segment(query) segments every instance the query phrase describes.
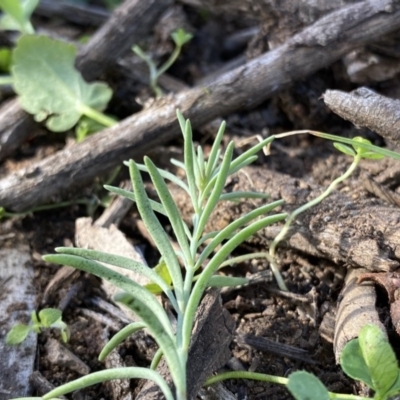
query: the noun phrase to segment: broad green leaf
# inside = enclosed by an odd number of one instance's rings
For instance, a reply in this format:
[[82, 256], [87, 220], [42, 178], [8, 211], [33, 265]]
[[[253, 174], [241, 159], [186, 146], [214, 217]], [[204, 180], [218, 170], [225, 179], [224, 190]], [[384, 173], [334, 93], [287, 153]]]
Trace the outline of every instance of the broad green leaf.
[[210, 278], [208, 285], [211, 287], [233, 287], [245, 285], [249, 283], [249, 280], [245, 278], [238, 277], [234, 277], [218, 275], [215, 275]]
[[30, 326], [23, 324], [16, 324], [8, 333], [6, 337], [6, 344], [11, 345], [16, 345], [21, 343], [25, 340], [29, 333], [31, 329]]
[[115, 334], [107, 343], [103, 348], [98, 358], [102, 362], [118, 345], [124, 341], [130, 336], [136, 332], [147, 327], [147, 325], [143, 322], [135, 322], [126, 326]]
[[295, 398], [297, 400], [328, 400], [330, 399], [328, 391], [321, 381], [314, 375], [304, 371], [297, 371], [289, 375], [289, 380], [287, 386], [288, 389]]
[[43, 327], [48, 328], [62, 317], [62, 313], [60, 310], [52, 308], [47, 308], [40, 311], [39, 312], [39, 318], [40, 322]]
[[147, 328], [161, 349], [168, 364], [171, 375], [176, 386], [180, 388], [185, 386], [186, 375], [183, 370], [183, 366], [176, 347], [175, 338], [171, 338], [165, 331], [163, 326], [149, 309], [143, 306], [143, 303], [137, 298], [128, 293], [120, 293], [114, 296], [115, 301], [123, 303], [134, 311], [144, 322]]
[[[170, 287], [172, 283], [172, 280], [165, 262], [161, 260], [160, 263], [152, 270]], [[159, 285], [155, 283], [150, 283], [146, 285], [144, 287], [152, 293], [158, 295], [160, 295], [163, 291]]]
[[0, 29], [9, 30], [17, 30], [23, 33], [32, 34], [34, 33], [34, 29], [30, 23], [30, 19], [31, 15], [38, 4], [40, 0], [0, 0], [0, 6], [1, 10], [5, 13], [0, 19]]
[[149, 310], [160, 322], [170, 337], [173, 338], [174, 335], [166, 312], [153, 295], [140, 285], [125, 276], [110, 269], [97, 262], [73, 255], [63, 254], [52, 254], [43, 256], [43, 260], [57, 264], [67, 265], [92, 274], [101, 278], [105, 279], [116, 286], [136, 297], [144, 309]]
[[154, 241], [163, 259], [167, 265], [171, 276], [178, 303], [181, 307], [183, 296], [183, 281], [182, 274], [178, 259], [171, 244], [167, 234], [159, 221], [156, 217], [150, 203], [144, 188], [143, 182], [138, 169], [134, 161], [130, 159], [130, 173], [132, 184], [136, 199], [136, 203], [143, 222]]
[[350, 156], [354, 157], [356, 156], [356, 152], [350, 147], [341, 143], [334, 142], [333, 144], [336, 149], [345, 154]]
[[398, 365], [396, 356], [389, 343], [385, 335], [379, 327], [375, 325], [369, 324], [362, 328], [359, 335], [359, 344], [373, 384], [372, 388], [378, 395], [385, 395], [393, 385], [397, 379], [399, 374]]
[[[362, 381], [375, 391], [375, 379], [374, 374], [378, 375], [380, 373], [374, 369], [381, 369], [382, 373], [385, 373], [384, 366], [378, 363], [377, 359], [373, 360], [370, 356], [376, 355], [376, 353], [380, 353], [381, 347], [376, 347], [377, 345], [382, 347], [382, 351], [385, 351], [385, 347], [389, 346], [383, 334], [378, 327], [374, 327], [382, 333], [378, 333], [373, 327], [367, 338], [367, 342], [365, 341], [366, 337], [361, 337], [361, 333], [363, 330], [368, 328], [363, 327], [360, 333], [360, 337], [352, 340], [346, 344], [341, 354], [340, 364], [344, 372], [353, 379]], [[388, 368], [392, 370], [390, 373], [389, 380], [392, 380], [392, 385], [397, 377], [397, 364], [396, 367], [396, 373], [393, 368], [394, 367]], [[363, 349], [365, 349], [370, 354], [366, 359]], [[389, 362], [393, 361], [393, 356], [391, 356], [389, 351]], [[371, 346], [377, 348], [368, 350], [366, 346]], [[363, 340], [363, 344], [361, 346], [361, 340]], [[368, 327], [373, 325], [365, 325]], [[372, 367], [370, 364], [372, 361]], [[373, 365], [375, 362], [375, 368]]]
[[88, 114], [88, 110], [94, 110], [103, 111], [112, 95], [111, 89], [104, 83], [86, 83], [74, 65], [76, 52], [76, 48], [72, 45], [62, 41], [52, 39], [46, 36], [24, 35], [18, 40], [13, 59], [12, 74], [14, 81], [14, 88], [18, 95], [22, 108], [29, 113], [33, 114], [35, 119], [40, 122], [46, 120], [46, 126], [51, 130], [57, 132], [65, 131], [73, 127], [79, 120], [82, 115]]
[[158, 372], [147, 369], [149, 368], [133, 367], [125, 367], [121, 368], [112, 368], [92, 373], [84, 376], [73, 381], [57, 387], [44, 395], [38, 399], [49, 400], [59, 398], [64, 395], [99, 383], [117, 379], [145, 379], [154, 381], [161, 389], [167, 400], [174, 400], [174, 397], [167, 383]]

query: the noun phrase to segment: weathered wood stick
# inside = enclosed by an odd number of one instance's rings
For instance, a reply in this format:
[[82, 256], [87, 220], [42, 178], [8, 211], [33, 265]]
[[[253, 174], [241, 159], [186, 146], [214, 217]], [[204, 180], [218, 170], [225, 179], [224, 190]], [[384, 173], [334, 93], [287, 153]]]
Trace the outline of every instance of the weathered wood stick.
[[343, 118], [350, 121], [357, 126], [366, 127], [378, 133], [385, 138], [393, 142], [395, 145], [400, 146], [400, 101], [383, 96], [365, 87], [361, 87], [349, 93], [337, 90], [327, 90], [323, 97], [326, 105], [334, 112]]
[[172, 4], [172, 0], [149, 0], [145, 1], [137, 0], [126, 0], [122, 5], [115, 9], [109, 20], [94, 34], [90, 40], [79, 52], [76, 63], [77, 67], [82, 73], [86, 80], [90, 81], [98, 78], [100, 74], [114, 64], [119, 57], [126, 52], [136, 43], [148, 34], [163, 12]]
[[175, 110], [179, 109], [191, 120], [194, 127], [198, 127], [220, 116], [234, 111], [253, 107], [289, 85], [294, 81], [305, 77], [319, 69], [329, 65], [357, 46], [400, 28], [400, 5], [396, 3], [389, 7], [387, 1], [378, 1], [374, 0], [355, 4], [328, 15], [293, 37], [283, 45], [222, 76], [217, 81], [206, 86], [185, 91], [164, 100], [165, 104], [159, 103], [150, 108], [128, 118], [117, 125], [93, 136], [81, 143], [59, 152], [29, 167], [0, 180], [0, 205], [9, 209], [20, 211], [51, 201], [54, 197], [67, 193], [74, 187], [83, 186], [99, 175], [107, 172], [125, 159], [139, 156], [155, 146], [160, 145], [179, 135], [176, 121]]

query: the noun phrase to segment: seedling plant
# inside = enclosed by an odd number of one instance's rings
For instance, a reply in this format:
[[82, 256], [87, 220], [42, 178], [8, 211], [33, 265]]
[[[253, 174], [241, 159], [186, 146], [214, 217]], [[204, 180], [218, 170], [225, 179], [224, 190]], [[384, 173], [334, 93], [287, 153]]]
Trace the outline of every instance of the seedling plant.
[[67, 325], [62, 320], [62, 314], [60, 310], [52, 308], [41, 309], [38, 314], [34, 310], [31, 314], [31, 323], [28, 325], [20, 323], [15, 325], [8, 333], [6, 337], [6, 344], [13, 345], [19, 344], [23, 342], [31, 331], [38, 333], [47, 328], [54, 328], [59, 329], [63, 340], [66, 343], [69, 339], [70, 333]]

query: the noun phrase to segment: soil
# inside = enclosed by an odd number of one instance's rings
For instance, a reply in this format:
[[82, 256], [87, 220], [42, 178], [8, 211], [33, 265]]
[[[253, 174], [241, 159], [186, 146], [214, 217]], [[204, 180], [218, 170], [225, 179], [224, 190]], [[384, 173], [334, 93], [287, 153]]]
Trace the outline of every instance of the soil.
[[[332, 392], [367, 395], [366, 389], [346, 376], [336, 362], [333, 347], [333, 331], [321, 324], [328, 313], [333, 319], [349, 264], [311, 255], [284, 245], [278, 251], [279, 263], [291, 294], [280, 293], [274, 282], [263, 282], [235, 290], [221, 291], [222, 302], [237, 324], [231, 346], [231, 360], [222, 370], [241, 369], [285, 377], [297, 369], [315, 373]], [[71, 339], [65, 346], [93, 372], [105, 368], [97, 359], [105, 340], [126, 324], [92, 300], [99, 298], [111, 303], [97, 279], [80, 273], [67, 276], [61, 284], [44, 296], [46, 288], [61, 267], [44, 262], [40, 256], [54, 252], [55, 247], [75, 245], [75, 220], [89, 215], [95, 220], [104, 211], [102, 206], [93, 207], [74, 204], [69, 206], [2, 220], [0, 224], [0, 242], [3, 250], [12, 249], [16, 242], [28, 243], [33, 267], [37, 310], [47, 307], [63, 307], [63, 319], [71, 329]], [[357, 128], [330, 112], [320, 98], [326, 89], [353, 90], [359, 85], [350, 81], [342, 62], [339, 61], [308, 78], [297, 82], [251, 110], [243, 109], [225, 116], [227, 123], [226, 142], [233, 139], [237, 145], [236, 156], [245, 149], [244, 139], [260, 134], [264, 136], [289, 130], [312, 129], [350, 137], [362, 135], [378, 145], [385, 145], [384, 139], [371, 131]], [[243, 18], [206, 11], [178, 2], [170, 6], [171, 14], [195, 33], [195, 38], [185, 48], [181, 57], [168, 72], [169, 76], [189, 86], [240, 56], [260, 53], [268, 35], [262, 29], [251, 39], [233, 48], [219, 48], [236, 34], [263, 25], [252, 13]], [[331, 143], [305, 135], [279, 141], [269, 157], [260, 156], [256, 168], [267, 168], [306, 182], [309, 188], [326, 186], [349, 166], [351, 160], [334, 149]], [[7, 176], [52, 154], [74, 142], [72, 131], [61, 135], [43, 133], [43, 128], [40, 134], [25, 142], [0, 164], [0, 176]], [[152, 95], [146, 84], [132, 78], [128, 81], [116, 70], [101, 77], [113, 85], [116, 93], [108, 112], [120, 118], [138, 111]], [[34, 369], [52, 385], [57, 386], [82, 376], [80, 367], [66, 367], [50, 357], [48, 348], [53, 339], [61, 340], [58, 330], [45, 330], [39, 334]], [[292, 398], [284, 386], [269, 383], [233, 380], [222, 383], [237, 399], [258, 399], [281, 400]], [[119, 348], [119, 353], [125, 365], [148, 366], [156, 350], [153, 340], [143, 333], [130, 339]], [[118, 226], [131, 243], [140, 246], [149, 265], [157, 263], [157, 252], [138, 227], [136, 210], [133, 206]], [[93, 33], [93, 29], [58, 17], [50, 18], [37, 15], [33, 18], [36, 25], [47, 29], [52, 34], [75, 40], [81, 35]], [[338, 191], [358, 201], [374, 197], [362, 185], [361, 174], [367, 170], [376, 177], [385, 168], [385, 164], [372, 170], [368, 161], [346, 182], [338, 187]], [[386, 293], [378, 288], [376, 308], [396, 351], [400, 351], [400, 343], [390, 318], [390, 307]], [[173, 140], [148, 153], [159, 166], [173, 170], [166, 160], [170, 157], [181, 157], [181, 140]], [[161, 24], [146, 41], [154, 56], [162, 61], [172, 49], [168, 34], [161, 33]], [[74, 189], [62, 200], [99, 199], [106, 195], [101, 186], [108, 177], [99, 177], [97, 181], [88, 184], [78, 192]], [[110, 386], [103, 384], [79, 391], [66, 398], [75, 399], [113, 399]], [[255, 260], [227, 269], [227, 273], [237, 276], [251, 275], [269, 269], [265, 263]], [[382, 94], [400, 92], [400, 75], [380, 82], [369, 80], [369, 86]], [[215, 123], [196, 129], [194, 136], [195, 142], [209, 148], [216, 133]], [[253, 251], [265, 251], [267, 247], [256, 242], [247, 242], [237, 250], [238, 254]], [[40, 385], [37, 378], [33, 377], [31, 396], [41, 396], [49, 387]], [[115, 187], [127, 177], [126, 171], [121, 171], [112, 183]], [[138, 382], [133, 381], [128, 384], [134, 397], [138, 391]], [[391, 182], [391, 189], [397, 195], [397, 182]], [[329, 198], [325, 201], [326, 207], [334, 207]], [[231, 209], [222, 210], [228, 220]], [[175, 19], [166, 17], [171, 24], [176, 23]]]

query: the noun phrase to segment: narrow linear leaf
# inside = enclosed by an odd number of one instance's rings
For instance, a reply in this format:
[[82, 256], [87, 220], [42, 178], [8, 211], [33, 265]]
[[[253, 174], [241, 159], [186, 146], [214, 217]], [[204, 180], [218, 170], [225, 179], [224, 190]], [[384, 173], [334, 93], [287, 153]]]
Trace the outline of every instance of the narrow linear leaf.
[[283, 200], [279, 200], [260, 207], [241, 217], [235, 221], [231, 223], [221, 231], [217, 232], [217, 234], [202, 252], [196, 264], [195, 269], [199, 268], [207, 258], [214, 250], [220, 244], [227, 239], [240, 228], [254, 220], [256, 218], [271, 211], [275, 208], [283, 204]]
[[138, 209], [144, 223], [168, 267], [173, 283], [178, 304], [183, 300], [183, 282], [182, 275], [178, 259], [173, 249], [168, 236], [153, 211], [146, 193], [143, 184], [139, 171], [132, 159], [130, 162], [130, 173]]
[[189, 191], [190, 197], [191, 195], [192, 202], [195, 207], [195, 212], [198, 212], [196, 205], [198, 201], [196, 193], [196, 181], [195, 177], [194, 154], [194, 149], [192, 139], [192, 131], [190, 121], [186, 119], [184, 130], [182, 131], [184, 136], [184, 165], [188, 183]]
[[[118, 187], [114, 187], [109, 185], [104, 185], [104, 188], [109, 191], [116, 194], [124, 197], [127, 198], [136, 203], [136, 198], [134, 193], [130, 191]], [[152, 208], [154, 211], [163, 215], [167, 216], [167, 214], [163, 206], [159, 203], [153, 200], [149, 199], [150, 204]]]
[[321, 381], [314, 375], [304, 371], [297, 371], [289, 375], [289, 379], [287, 387], [290, 392], [295, 398], [297, 400], [330, 400], [329, 392]]
[[43, 260], [57, 264], [67, 265], [92, 274], [108, 281], [123, 290], [138, 298], [145, 308], [149, 309], [160, 322], [169, 336], [173, 339], [174, 335], [168, 317], [164, 309], [153, 295], [140, 285], [125, 276], [110, 269], [95, 261], [86, 259], [78, 256], [65, 254], [54, 254], [43, 256]]
[[248, 191], [237, 191], [235, 192], [225, 193], [220, 196], [220, 201], [238, 201], [242, 199], [265, 199], [269, 198], [269, 195], [265, 193], [252, 192]]
[[176, 347], [175, 338], [171, 338], [165, 331], [163, 326], [149, 309], [143, 306], [143, 303], [138, 298], [134, 297], [128, 293], [120, 293], [114, 296], [115, 301], [123, 303], [139, 315], [146, 324], [148, 329], [161, 349], [168, 364], [171, 375], [176, 386], [180, 388], [186, 385], [185, 378], [184, 367], [182, 364]]
[[184, 254], [186, 262], [191, 264], [186, 267], [193, 267], [194, 261], [191, 255], [189, 245], [185, 231], [184, 223], [181, 215], [165, 182], [154, 164], [149, 158], [145, 157], [145, 163], [147, 167], [155, 188], [165, 210], [167, 214], [177, 240]]
[[14, 82], [14, 88], [18, 95], [22, 108], [29, 113], [33, 114], [37, 121], [46, 121], [46, 126], [51, 130], [58, 132], [65, 131], [73, 127], [88, 108], [100, 111], [104, 110], [112, 95], [112, 91], [106, 84], [98, 82], [87, 84], [74, 66], [76, 51], [74, 46], [65, 42], [38, 35], [23, 35], [18, 41], [14, 51], [12, 71]]
[[230, 142], [227, 148], [221, 165], [221, 169], [216, 180], [214, 188], [213, 188], [201, 215], [196, 231], [197, 235], [196, 240], [199, 240], [203, 232], [207, 222], [210, 216], [219, 200], [225, 185], [232, 159], [234, 147], [234, 143]]
[[[180, 187], [184, 190], [189, 194], [189, 189], [185, 182], [173, 174], [165, 170], [158, 168], [157, 169], [158, 171], [163, 178], [168, 180]], [[144, 164], [136, 163], [137, 166], [139, 170], [140, 171], [149, 173], [147, 168]], [[129, 162], [124, 161], [124, 164], [129, 167]]]
[[114, 368], [92, 373], [68, 383], [57, 387], [41, 397], [44, 400], [49, 400], [60, 397], [71, 392], [97, 384], [116, 379], [141, 379], [152, 380], [159, 386], [166, 398], [166, 400], [174, 400], [174, 397], [166, 382], [158, 372], [147, 369], [149, 368], [131, 367], [127, 367], [123, 368]]
[[161, 276], [151, 268], [143, 264], [132, 259], [117, 255], [111, 254], [89, 249], [66, 247], [59, 247], [54, 250], [59, 253], [79, 256], [89, 260], [93, 260], [112, 265], [125, 269], [133, 271], [145, 277], [158, 285], [167, 296], [176, 310], [178, 309], [175, 297], [170, 287]]
[[208, 180], [212, 175], [213, 171], [214, 170], [219, 157], [220, 152], [219, 148], [226, 128], [226, 123], [227, 122], [223, 121], [220, 126], [211, 149], [207, 163], [206, 172], [206, 176]]
[[130, 336], [136, 332], [147, 327], [147, 325], [143, 322], [135, 322], [126, 326], [115, 334], [108, 342], [103, 348], [98, 358], [102, 362], [118, 345], [124, 341]]

